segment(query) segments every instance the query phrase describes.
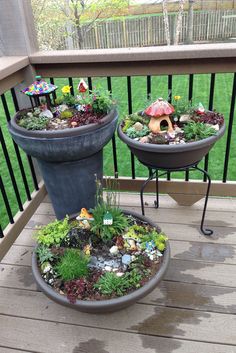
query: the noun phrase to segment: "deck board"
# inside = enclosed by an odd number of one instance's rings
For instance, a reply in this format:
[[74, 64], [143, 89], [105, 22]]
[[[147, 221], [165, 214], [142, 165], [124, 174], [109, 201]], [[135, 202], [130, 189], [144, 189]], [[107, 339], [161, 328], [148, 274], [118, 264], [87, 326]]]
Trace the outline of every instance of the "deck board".
[[[31, 254], [36, 241], [31, 237], [38, 225], [47, 223], [55, 218], [50, 201], [47, 196], [0, 264], [0, 353], [32, 352], [49, 353], [55, 352], [72, 353], [118, 353], [122, 352], [133, 353], [170, 353], [174, 352], [231, 353], [236, 352], [236, 221], [235, 213], [236, 207], [236, 199], [222, 199], [210, 198], [206, 218], [206, 226], [212, 226], [215, 232], [213, 237], [205, 237], [198, 232], [203, 203], [203, 199], [191, 207], [178, 206], [169, 196], [160, 196], [161, 206], [157, 211], [153, 206], [154, 195], [145, 195], [145, 200], [148, 204], [145, 209], [146, 215], [157, 223], [166, 233], [170, 239], [172, 260], [165, 278], [157, 289], [134, 305], [118, 312], [104, 315], [94, 315], [77, 312], [54, 303], [38, 290], [33, 280], [31, 270]], [[138, 195], [128, 193], [121, 196], [121, 207], [140, 212], [140, 203]]]

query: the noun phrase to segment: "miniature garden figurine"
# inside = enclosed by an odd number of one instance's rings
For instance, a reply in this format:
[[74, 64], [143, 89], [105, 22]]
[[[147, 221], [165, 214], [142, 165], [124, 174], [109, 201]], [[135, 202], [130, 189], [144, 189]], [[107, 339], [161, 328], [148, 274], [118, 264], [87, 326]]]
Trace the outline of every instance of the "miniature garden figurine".
[[[50, 83], [48, 83], [44, 80], [38, 75], [39, 76], [35, 76], [35, 81], [27, 87], [21, 91], [23, 93], [30, 97], [31, 104], [34, 109], [34, 106], [40, 106], [41, 102], [40, 101], [40, 97], [45, 97], [47, 106], [48, 111], [49, 110], [51, 109], [51, 105], [50, 94], [54, 92], [58, 87]], [[34, 100], [34, 105], [32, 99], [32, 97]]]
[[88, 90], [88, 86], [84, 80], [82, 79], [81, 79], [78, 85], [78, 90], [80, 93], [84, 93]]
[[147, 108], [143, 111], [146, 115], [151, 117], [150, 122], [148, 126], [151, 131], [152, 132], [156, 134], [158, 133], [162, 133], [161, 128], [161, 122], [166, 121], [168, 125], [168, 132], [171, 133], [173, 132], [173, 128], [172, 123], [169, 116], [171, 114], [174, 112], [174, 107], [169, 103], [161, 98], [159, 98]]

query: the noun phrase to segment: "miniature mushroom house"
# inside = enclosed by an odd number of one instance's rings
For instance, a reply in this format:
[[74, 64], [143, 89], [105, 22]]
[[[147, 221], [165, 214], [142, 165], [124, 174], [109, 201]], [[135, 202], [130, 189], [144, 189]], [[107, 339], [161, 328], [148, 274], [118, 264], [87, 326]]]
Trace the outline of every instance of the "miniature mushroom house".
[[162, 133], [161, 128], [161, 123], [162, 121], [166, 121], [168, 125], [168, 131], [169, 133], [173, 132], [173, 128], [169, 115], [174, 112], [174, 107], [169, 103], [161, 98], [159, 98], [154, 102], [147, 108], [146, 108], [144, 112], [146, 115], [151, 117], [150, 121], [148, 126], [151, 131], [152, 132], [156, 134], [158, 133]]

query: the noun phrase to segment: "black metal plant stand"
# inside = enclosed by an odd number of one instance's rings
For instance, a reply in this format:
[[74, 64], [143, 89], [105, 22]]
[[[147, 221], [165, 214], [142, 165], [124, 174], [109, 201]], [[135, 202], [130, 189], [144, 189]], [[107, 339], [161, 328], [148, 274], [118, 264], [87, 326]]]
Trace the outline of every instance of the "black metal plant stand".
[[158, 183], [159, 177], [163, 176], [170, 172], [186, 171], [197, 170], [203, 173], [207, 180], [207, 188], [205, 196], [205, 201], [202, 216], [200, 228], [201, 231], [204, 235], [209, 236], [213, 234], [213, 230], [206, 228], [204, 230], [204, 223], [206, 211], [208, 200], [211, 183], [211, 179], [207, 171], [199, 167], [198, 168], [198, 164], [194, 164], [186, 167], [174, 169], [166, 169], [158, 168], [146, 165], [147, 168], [148, 166], [149, 172], [149, 177], [143, 184], [140, 191], [141, 206], [142, 210], [142, 215], [145, 215], [144, 206], [143, 196], [144, 190], [148, 183], [155, 178], [156, 178], [156, 199], [154, 203], [156, 208], [160, 207], [159, 206], [159, 192]]

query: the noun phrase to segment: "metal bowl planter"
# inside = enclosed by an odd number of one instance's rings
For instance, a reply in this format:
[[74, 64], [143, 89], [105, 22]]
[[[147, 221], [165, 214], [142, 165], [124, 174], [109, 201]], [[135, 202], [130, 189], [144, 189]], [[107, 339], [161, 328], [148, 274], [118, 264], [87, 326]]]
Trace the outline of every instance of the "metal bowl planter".
[[162, 145], [145, 143], [141, 143], [130, 138], [122, 131], [122, 121], [118, 127], [118, 135], [123, 142], [127, 144], [133, 154], [138, 158], [140, 162], [147, 166], [158, 169], [170, 170], [179, 169], [184, 169], [190, 166], [195, 165], [207, 154], [214, 145], [216, 141], [222, 137], [225, 131], [225, 123], [222, 125], [216, 135], [207, 138], [199, 141], [184, 144], [172, 145]]
[[94, 196], [96, 192], [95, 173], [98, 179], [102, 179], [103, 173], [103, 148], [111, 139], [115, 131], [118, 117], [117, 112], [114, 108], [103, 118], [99, 124], [91, 124], [80, 127], [54, 131], [30, 131], [20, 127], [17, 123], [18, 113], [14, 116], [9, 123], [9, 130], [15, 142], [28, 154], [36, 158], [55, 211], [57, 219], [63, 218], [68, 214], [72, 214], [77, 212], [83, 207], [89, 208], [94, 206], [95, 201]]
[[[116, 311], [129, 306], [133, 304], [148, 294], [156, 287], [163, 277], [167, 270], [170, 260], [170, 246], [168, 241], [167, 241], [165, 250], [163, 255], [163, 259], [160, 267], [157, 273], [142, 287], [124, 296], [106, 300], [95, 301], [85, 300], [77, 300], [74, 304], [70, 303], [66, 296], [62, 295], [55, 291], [46, 283], [42, 277], [38, 267], [37, 258], [36, 254], [33, 252], [32, 261], [32, 268], [33, 276], [38, 286], [43, 293], [51, 299], [56, 302], [62, 305], [67, 306], [76, 310], [84, 312], [93, 313], [103, 313]], [[152, 227], [156, 227], [160, 232], [160, 229], [151, 221], [146, 217], [140, 215], [132, 211], [124, 211], [123, 210], [124, 214], [131, 215], [145, 222], [149, 223]]]

